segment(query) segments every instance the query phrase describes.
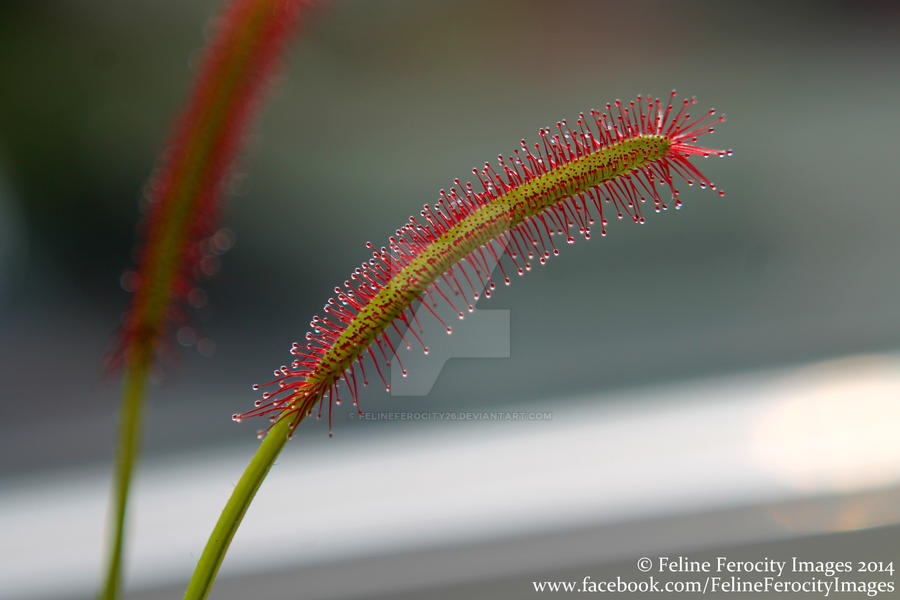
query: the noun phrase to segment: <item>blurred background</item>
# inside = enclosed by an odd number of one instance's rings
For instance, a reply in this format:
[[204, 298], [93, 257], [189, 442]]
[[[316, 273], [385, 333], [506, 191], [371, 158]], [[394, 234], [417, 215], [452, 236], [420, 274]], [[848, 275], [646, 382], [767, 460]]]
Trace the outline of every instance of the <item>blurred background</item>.
[[[703, 172], [726, 191], [726, 197], [683, 186], [683, 211], [648, 215], [645, 227], [611, 222], [608, 237], [564, 247], [560, 256], [478, 307], [509, 310], [509, 358], [449, 360], [426, 397], [392, 396], [371, 388], [360, 399], [365, 408], [389, 416], [361, 421], [339, 410], [333, 441], [323, 423], [307, 422], [288, 446], [235, 540], [213, 597], [518, 597], [533, 594], [529, 581], [571, 574], [638, 576], [633, 560], [663, 552], [762, 555], [832, 553], [839, 560], [900, 558], [900, 442], [900, 300], [897, 166], [900, 12], [894, 3], [781, 2], [347, 1], [324, 3], [305, 18], [229, 186], [221, 220], [237, 239], [217, 276], [203, 285], [211, 300], [190, 322], [205, 344], [177, 350], [150, 390], [129, 575], [136, 598], [178, 597], [221, 505], [255, 447], [256, 425], [229, 420], [253, 402], [250, 383], [266, 381], [337, 284], [368, 255], [364, 242], [380, 243], [451, 181], [559, 120], [637, 93], [663, 95], [673, 88], [729, 115], [707, 144], [736, 150], [733, 158], [702, 161]], [[99, 580], [104, 514], [113, 455], [119, 382], [102, 368], [129, 299], [118, 279], [132, 264], [141, 193], [190, 87], [199, 49], [212, 30], [220, 1], [7, 1], [0, 5], [0, 491], [0, 587], [22, 598], [88, 598]], [[535, 422], [400, 419], [388, 415], [483, 410], [548, 414]], [[57, 585], [39, 577], [50, 561], [61, 569]]]

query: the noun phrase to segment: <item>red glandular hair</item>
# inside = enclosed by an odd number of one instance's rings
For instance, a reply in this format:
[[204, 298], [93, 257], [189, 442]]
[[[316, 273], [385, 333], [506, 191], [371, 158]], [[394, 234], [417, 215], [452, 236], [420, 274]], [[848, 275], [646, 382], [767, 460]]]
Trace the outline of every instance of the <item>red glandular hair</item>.
[[302, 0], [236, 0], [228, 4], [215, 35], [205, 53], [193, 91], [175, 127], [169, 146], [147, 189], [147, 214], [140, 227], [141, 243], [137, 270], [123, 275], [123, 286], [134, 293], [118, 349], [111, 358], [111, 368], [128, 361], [136, 365], [149, 363], [168, 328], [184, 322], [185, 306], [202, 304], [203, 295], [195, 286], [196, 278], [215, 269], [215, 256], [230, 245], [228, 233], [215, 231], [223, 183], [234, 160], [248, 125], [256, 110], [306, 2]]
[[510, 284], [510, 273], [521, 275], [530, 270], [535, 259], [541, 264], [559, 253], [554, 238], [559, 237], [573, 244], [575, 232], [588, 239], [598, 219], [602, 236], [606, 234], [606, 210], [612, 209], [618, 218], [644, 223], [640, 206], [650, 200], [657, 212], [668, 208], [658, 188], [667, 187], [676, 208], [681, 206], [676, 180], [716, 188], [690, 161], [690, 157], [731, 154], [695, 145], [698, 138], [713, 131], [715, 124], [724, 120], [712, 110], [694, 118], [689, 114], [694, 98], [673, 106], [674, 91], [667, 101], [639, 96], [633, 101], [606, 106], [606, 110], [580, 114], [573, 128], [565, 121], [539, 131], [539, 141], [530, 146], [522, 139], [521, 147], [508, 156], [473, 172], [481, 189], [457, 179], [449, 191], [441, 190], [437, 203], [425, 205], [418, 218], [412, 217], [391, 235], [386, 246], [372, 249], [371, 258], [352, 273], [312, 320], [305, 344], [293, 343], [294, 361], [280, 368], [252, 410], [232, 416], [236, 422], [248, 417], [267, 416], [272, 423], [288, 417], [293, 427], [318, 406], [319, 417], [326, 405], [331, 432], [333, 404], [341, 404], [341, 386], [358, 408], [358, 386], [368, 384], [366, 361], [372, 366], [387, 390], [391, 390], [382, 368], [397, 357], [397, 348], [415, 342], [428, 354], [417, 319], [419, 308], [440, 321], [449, 335], [453, 331], [440, 314], [449, 310], [462, 319], [481, 295], [489, 298], [496, 285], [492, 265], [498, 265], [504, 284]]

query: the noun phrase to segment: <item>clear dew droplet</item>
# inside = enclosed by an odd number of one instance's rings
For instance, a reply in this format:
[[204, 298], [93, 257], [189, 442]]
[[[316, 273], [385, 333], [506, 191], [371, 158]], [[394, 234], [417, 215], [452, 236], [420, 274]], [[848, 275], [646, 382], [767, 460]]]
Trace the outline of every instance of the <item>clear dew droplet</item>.
[[134, 271], [129, 270], [122, 273], [120, 277], [120, 285], [123, 290], [127, 292], [133, 292], [137, 289], [139, 281], [138, 274]]

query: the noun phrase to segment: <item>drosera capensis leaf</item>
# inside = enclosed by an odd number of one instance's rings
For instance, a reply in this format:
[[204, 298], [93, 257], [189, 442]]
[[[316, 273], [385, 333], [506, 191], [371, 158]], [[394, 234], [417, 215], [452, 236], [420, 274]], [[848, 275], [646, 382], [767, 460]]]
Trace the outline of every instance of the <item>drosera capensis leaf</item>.
[[166, 344], [168, 332], [178, 325], [183, 325], [188, 307], [202, 303], [204, 295], [194, 284], [198, 274], [207, 271], [216, 254], [231, 244], [227, 231], [215, 231], [220, 194], [250, 121], [296, 25], [305, 0], [233, 0], [228, 2], [203, 58], [191, 94], [175, 127], [167, 150], [147, 189], [147, 213], [141, 224], [138, 268], [122, 276], [123, 287], [134, 293], [116, 351], [109, 357], [109, 368], [123, 368], [123, 386], [107, 565], [99, 597], [108, 600], [120, 596], [126, 513], [131, 478], [138, 451], [146, 383], [159, 350]]
[[[500, 259], [503, 254], [511, 273], [525, 274], [535, 259], [541, 263], [559, 253], [554, 237], [573, 243], [576, 232], [587, 239], [599, 219], [601, 236], [606, 234], [605, 207], [619, 218], [644, 223], [641, 206], [649, 200], [658, 212], [681, 205], [675, 180], [717, 189], [690, 161], [691, 156], [726, 156], [732, 153], [696, 145], [697, 140], [725, 119], [711, 110], [692, 118], [693, 98], [673, 107], [674, 90], [666, 103], [648, 96], [580, 116], [572, 129], [562, 120], [555, 130], [541, 129], [538, 142], [530, 146], [524, 141], [511, 157], [498, 157], [498, 166], [472, 170], [482, 187], [480, 192], [456, 179], [452, 188], [398, 229], [385, 248], [372, 249], [372, 257], [355, 270], [323, 308], [324, 316], [314, 316], [304, 345], [292, 344], [293, 363], [275, 370], [275, 380], [253, 389], [268, 388], [250, 411], [233, 415], [234, 420], [266, 415], [273, 425], [258, 434], [263, 440], [231, 494], [200, 557], [184, 596], [185, 600], [201, 600], [208, 595], [235, 532], [268, 471], [300, 422], [317, 408], [320, 418], [327, 402], [330, 434], [333, 406], [340, 403], [338, 385], [343, 386], [358, 409], [358, 384], [367, 385], [365, 362], [369, 362], [389, 391], [381, 367], [394, 357], [399, 343], [412, 344], [404, 337], [407, 331], [427, 355], [429, 349], [416, 333], [417, 303], [453, 333], [439, 315], [440, 302], [462, 319], [481, 295], [488, 298], [496, 285], [490, 265], [498, 264], [505, 285], [511, 280]], [[667, 187], [672, 200], [664, 200], [657, 187]]]
[[291, 33], [295, 30], [304, 0], [234, 0], [227, 5], [216, 34], [207, 48], [190, 97], [176, 124], [162, 162], [147, 188], [147, 213], [141, 226], [142, 243], [139, 251], [138, 268], [122, 277], [134, 297], [123, 330], [121, 348], [112, 358], [113, 363], [127, 363], [135, 349], [153, 354], [166, 339], [166, 330], [184, 322], [184, 314], [193, 302], [190, 296], [195, 289], [194, 281], [207, 269], [203, 262], [231, 243], [215, 235], [220, 200], [226, 179], [241, 145], [249, 124], [277, 67]]
[[[358, 386], [368, 384], [368, 373], [375, 372], [389, 392], [383, 368], [398, 357], [397, 348], [417, 343], [427, 355], [428, 347], [417, 331], [417, 308], [439, 320], [449, 335], [453, 330], [439, 314], [448, 310], [463, 319], [479, 298], [479, 288], [487, 298], [496, 285], [491, 265], [498, 264], [504, 284], [509, 285], [511, 272], [522, 276], [537, 261], [542, 264], [559, 252], [555, 239], [573, 243], [576, 233], [589, 240], [598, 222], [601, 236], [607, 235], [607, 214], [644, 224], [641, 206], [650, 201], [657, 212], [682, 206], [676, 181], [717, 189], [690, 161], [691, 156], [725, 156], [732, 153], [696, 145], [697, 140], [725, 119], [712, 110], [693, 116], [694, 97], [674, 105], [675, 91], [666, 101], [645, 96], [580, 115], [572, 127], [565, 121], [539, 131], [539, 141], [530, 145], [524, 139], [511, 156], [498, 156], [497, 163], [472, 170], [481, 190], [457, 179], [449, 190], [442, 190], [436, 203], [424, 206], [419, 218], [412, 217], [389, 238], [387, 247], [374, 248], [370, 259], [355, 270], [311, 322], [306, 344], [294, 343], [290, 352], [296, 357], [290, 366], [282, 366], [252, 409], [232, 416], [235, 421], [266, 415], [272, 423], [288, 418], [292, 428], [315, 409], [320, 418], [326, 410], [331, 434], [333, 406], [349, 396], [358, 412]], [[661, 197], [659, 187], [667, 187], [671, 200]]]

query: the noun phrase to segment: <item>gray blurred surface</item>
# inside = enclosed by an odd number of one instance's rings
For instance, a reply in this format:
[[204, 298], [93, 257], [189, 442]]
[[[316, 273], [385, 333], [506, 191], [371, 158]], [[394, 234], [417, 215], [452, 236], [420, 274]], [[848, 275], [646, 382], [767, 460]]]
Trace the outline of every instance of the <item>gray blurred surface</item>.
[[[659, 573], [659, 556], [717, 563], [717, 556], [740, 562], [772, 559], [782, 561], [852, 561], [855, 571], [859, 562], [900, 563], [897, 541], [900, 536], [900, 525], [875, 527], [853, 532], [841, 528], [854, 525], [854, 518], [863, 520], [900, 500], [897, 489], [872, 494], [743, 507], [729, 510], [554, 532], [462, 547], [438, 547], [414, 553], [393, 555], [219, 580], [210, 595], [217, 600], [257, 598], [314, 600], [335, 598], [398, 599], [517, 599], [543, 596], [534, 592], [533, 581], [582, 581], [589, 575], [594, 582], [614, 580], [642, 581], [652, 574], [659, 582], [703, 580], [705, 573]], [[180, 597], [181, 587], [134, 593], [134, 600], [153, 600]], [[886, 573], [844, 574], [840, 577], [855, 581], [896, 582], [895, 576]], [[775, 580], [790, 581], [817, 578], [817, 573], [786, 573]], [[804, 534], [806, 526], [826, 526], [829, 521], [835, 532], [817, 535]], [[636, 567], [638, 558], [648, 557], [655, 563], [652, 573], [642, 574]], [[734, 574], [746, 581], [762, 581], [767, 574]], [[664, 598], [698, 598], [697, 593], [663, 593]], [[785, 598], [785, 594], [759, 592], [751, 594], [753, 598]], [[864, 594], [837, 593], [827, 597], [842, 598], [869, 597]], [[734, 593], [708, 593], [704, 597], [719, 598], [734, 597]], [[877, 594], [881, 598], [895, 598], [898, 592], [894, 582], [894, 592]], [[602, 596], [625, 598], [636, 594], [615, 593]]]

